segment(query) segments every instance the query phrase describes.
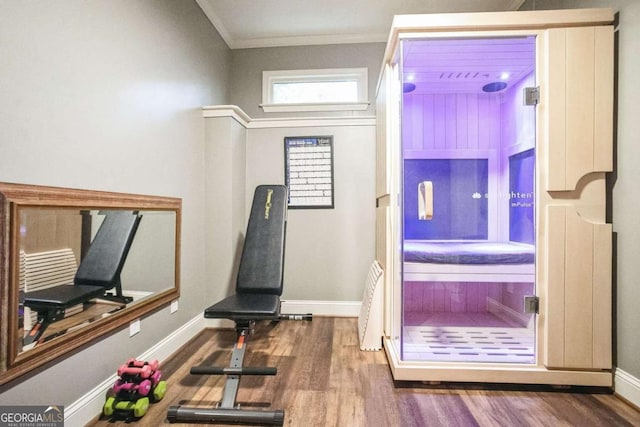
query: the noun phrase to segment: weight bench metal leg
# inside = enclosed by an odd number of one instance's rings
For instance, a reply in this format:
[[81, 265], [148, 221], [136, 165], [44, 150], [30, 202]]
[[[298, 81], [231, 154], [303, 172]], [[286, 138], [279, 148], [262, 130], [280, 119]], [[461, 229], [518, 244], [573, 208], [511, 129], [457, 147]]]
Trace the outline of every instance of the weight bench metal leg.
[[284, 410], [264, 411], [239, 409], [221, 408], [202, 408], [204, 409], [175, 406], [169, 408], [167, 419], [171, 422], [197, 422], [220, 423], [268, 424], [273, 425], [283, 425], [284, 421]]
[[202, 422], [260, 424], [283, 425], [284, 421], [284, 410], [274, 410], [270, 411], [241, 409], [237, 407], [236, 401], [241, 375], [275, 375], [277, 371], [275, 368], [242, 368], [250, 327], [238, 328], [238, 338], [232, 354], [229, 368], [209, 367], [195, 367], [191, 369], [191, 374], [198, 375], [216, 375], [223, 374], [228, 375], [219, 407], [215, 408], [199, 408], [176, 406], [171, 406], [168, 411], [167, 418], [170, 422]]

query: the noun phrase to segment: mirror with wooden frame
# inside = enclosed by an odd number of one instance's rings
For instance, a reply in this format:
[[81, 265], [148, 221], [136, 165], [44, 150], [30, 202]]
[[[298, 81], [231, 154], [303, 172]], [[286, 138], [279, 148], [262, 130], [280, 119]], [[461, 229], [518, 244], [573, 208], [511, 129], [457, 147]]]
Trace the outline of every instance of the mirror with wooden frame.
[[181, 209], [181, 199], [175, 198], [4, 183], [0, 183], [0, 384], [5, 383], [169, 303], [179, 296], [179, 268]]

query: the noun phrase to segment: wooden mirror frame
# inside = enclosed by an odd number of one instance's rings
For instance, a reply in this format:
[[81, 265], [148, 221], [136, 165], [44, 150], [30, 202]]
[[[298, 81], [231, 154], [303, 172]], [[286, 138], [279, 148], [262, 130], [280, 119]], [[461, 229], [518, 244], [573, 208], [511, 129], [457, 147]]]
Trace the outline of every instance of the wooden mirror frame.
[[[176, 198], [40, 186], [6, 183], [0, 183], [0, 385], [15, 379], [22, 375], [94, 340], [166, 305], [180, 296], [180, 251], [181, 199]], [[18, 341], [19, 321], [18, 317], [19, 301], [19, 287], [17, 282], [19, 271], [17, 250], [19, 234], [18, 210], [25, 207], [76, 208], [85, 210], [102, 209], [113, 209], [166, 211], [175, 213], [175, 270], [174, 287], [158, 292], [147, 298], [77, 330], [68, 332], [61, 336], [19, 354]]]

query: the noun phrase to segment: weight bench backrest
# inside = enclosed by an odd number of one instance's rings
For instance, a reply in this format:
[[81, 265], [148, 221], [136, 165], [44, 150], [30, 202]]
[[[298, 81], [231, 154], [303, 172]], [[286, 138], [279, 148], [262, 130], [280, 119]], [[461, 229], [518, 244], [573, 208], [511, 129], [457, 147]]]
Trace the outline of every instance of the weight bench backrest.
[[107, 211], [105, 217], [80, 264], [74, 279], [74, 285], [86, 285], [101, 286], [107, 289], [120, 285], [120, 274], [122, 270], [141, 218], [136, 211]]
[[45, 312], [59, 308], [65, 308], [84, 303], [94, 298], [104, 297], [106, 291], [116, 288], [116, 297], [123, 298], [120, 277], [121, 272], [141, 218], [136, 211], [108, 211], [79, 266], [74, 276], [73, 285], [66, 284], [30, 292], [24, 293], [24, 305], [36, 310]]
[[283, 282], [286, 226], [287, 214], [287, 188], [282, 185], [262, 185], [257, 187], [255, 191], [237, 278], [236, 289], [236, 294], [272, 294], [280, 296], [283, 291]]

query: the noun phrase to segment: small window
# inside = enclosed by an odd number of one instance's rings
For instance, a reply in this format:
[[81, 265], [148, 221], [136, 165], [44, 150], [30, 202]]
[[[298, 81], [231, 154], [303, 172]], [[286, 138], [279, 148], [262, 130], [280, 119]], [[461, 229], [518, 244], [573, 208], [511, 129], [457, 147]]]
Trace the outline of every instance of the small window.
[[263, 72], [263, 102], [261, 106], [265, 112], [316, 111], [364, 110], [368, 107], [367, 94], [368, 87], [367, 68], [354, 68], [350, 69], [287, 70]]

